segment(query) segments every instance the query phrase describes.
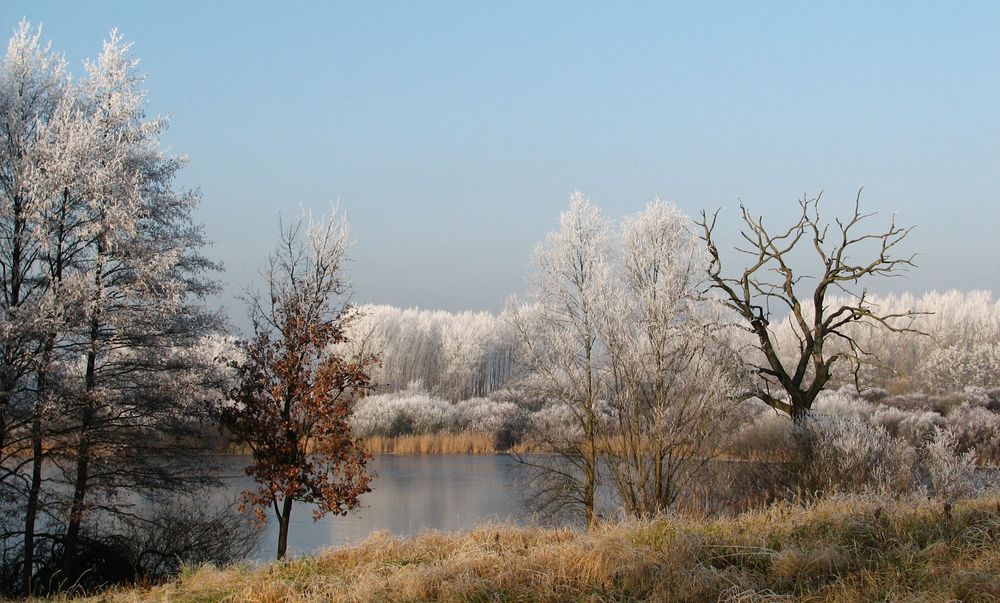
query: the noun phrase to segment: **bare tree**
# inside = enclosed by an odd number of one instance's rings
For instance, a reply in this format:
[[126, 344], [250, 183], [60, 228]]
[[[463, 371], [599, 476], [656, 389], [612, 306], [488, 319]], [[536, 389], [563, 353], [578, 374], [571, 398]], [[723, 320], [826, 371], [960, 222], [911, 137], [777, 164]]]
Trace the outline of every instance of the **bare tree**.
[[[763, 358], [752, 367], [757, 377], [751, 390], [740, 393], [741, 398], [756, 397], [799, 422], [807, 416], [816, 398], [833, 376], [833, 367], [840, 361], [847, 362], [856, 371], [860, 365], [877, 361], [876, 351], [863, 348], [848, 330], [850, 325], [866, 324], [893, 332], [912, 332], [909, 321], [917, 313], [910, 311], [882, 311], [871, 302], [866, 287], [859, 292], [849, 288], [870, 277], [898, 277], [915, 264], [913, 255], [897, 257], [894, 252], [911, 230], [896, 225], [894, 217], [887, 228], [873, 232], [858, 232], [875, 213], [862, 213], [859, 190], [850, 218], [836, 219], [833, 225], [821, 221], [819, 214], [820, 196], [801, 199], [799, 219], [788, 228], [776, 232], [765, 227], [762, 217], [755, 217], [741, 204], [744, 228], [740, 233], [746, 245], [735, 249], [748, 257], [748, 264], [739, 276], [726, 277], [714, 235], [718, 210], [710, 218], [704, 211], [698, 224], [710, 258], [708, 273], [712, 288], [720, 291], [726, 304], [736, 311], [756, 337]], [[787, 313], [798, 343], [790, 367], [783, 363], [771, 325], [773, 304]], [[793, 266], [802, 246], [811, 247], [819, 262], [819, 270], [813, 274]], [[867, 260], [858, 259], [854, 254], [871, 257]]]

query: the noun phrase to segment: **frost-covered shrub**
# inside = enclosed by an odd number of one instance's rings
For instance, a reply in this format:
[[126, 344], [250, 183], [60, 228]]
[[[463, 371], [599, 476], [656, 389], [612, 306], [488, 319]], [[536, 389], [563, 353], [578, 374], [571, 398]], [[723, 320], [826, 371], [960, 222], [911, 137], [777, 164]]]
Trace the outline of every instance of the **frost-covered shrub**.
[[733, 436], [729, 451], [736, 456], [750, 459], [757, 458], [765, 458], [779, 460], [794, 457], [796, 452], [793, 435], [793, 424], [789, 418], [762, 404], [754, 417]]
[[888, 397], [881, 404], [915, 412], [932, 411], [945, 416], [953, 409], [963, 403], [965, 399], [962, 393], [955, 393], [928, 395], [922, 392], [913, 392], [908, 394]]
[[356, 405], [351, 423], [356, 434], [362, 437], [375, 435], [390, 436], [455, 431], [459, 423], [455, 407], [449, 402], [422, 394], [405, 393], [399, 394], [385, 394], [366, 397]]
[[945, 418], [940, 414], [936, 412], [928, 410], [929, 411], [907, 413], [903, 418], [898, 427], [898, 437], [902, 438], [914, 446], [917, 447], [931, 435], [935, 429], [942, 427], [945, 423]]
[[501, 450], [509, 448], [519, 442], [527, 432], [529, 424], [529, 418], [526, 412], [513, 402], [486, 398], [474, 398], [456, 403], [456, 409], [460, 418], [460, 426], [462, 430], [489, 434], [493, 436], [496, 449]]
[[978, 477], [974, 449], [963, 453], [958, 452], [958, 444], [954, 435], [947, 429], [936, 429], [933, 435], [926, 443], [922, 451], [923, 461], [921, 466], [925, 475], [925, 484], [931, 493], [943, 498], [952, 500], [977, 494], [986, 487]]
[[855, 393], [846, 388], [838, 390], [821, 392], [814, 403], [813, 414], [820, 415], [842, 417], [856, 417], [867, 421], [876, 410], [876, 406], [861, 398]]
[[758, 460], [752, 463], [741, 463], [727, 486], [730, 496], [747, 504], [764, 504], [792, 497], [825, 495], [841, 492], [855, 493], [864, 492], [893, 493], [907, 491], [915, 485], [917, 453], [907, 442], [893, 437], [884, 427], [872, 424], [856, 416], [814, 415], [802, 425], [796, 425], [786, 416], [771, 411], [762, 413], [735, 437], [732, 452], [738, 456]]
[[871, 424], [857, 417], [817, 417], [810, 420], [807, 425], [798, 428], [808, 450], [806, 474], [814, 487], [827, 493], [872, 491], [882, 493], [906, 491], [913, 485], [916, 450], [903, 440], [894, 437], [883, 427]]
[[[788, 461], [800, 458], [803, 453], [800, 440], [802, 435], [788, 416], [762, 403], [751, 403], [754, 407], [746, 423], [732, 439], [731, 453], [748, 458], [763, 458]], [[845, 392], [844, 391], [821, 392], [814, 405], [812, 416], [814, 420], [830, 418], [851, 418], [868, 417], [875, 413], [875, 407]]]
[[924, 411], [920, 412], [903, 410], [895, 407], [881, 406], [873, 414], [870, 420], [872, 424], [885, 428], [892, 436], [902, 439], [914, 447], [920, 447], [933, 432], [937, 428], [942, 427], [945, 423], [944, 416], [932, 411]]
[[529, 415], [514, 402], [481, 398], [458, 402], [461, 411], [464, 429], [471, 431], [476, 431], [493, 435], [495, 448], [499, 450], [507, 449], [520, 442], [527, 432], [529, 427]]
[[922, 410], [928, 408], [928, 394], [921, 392], [908, 392], [908, 393], [890, 396], [883, 400], [883, 404], [905, 410]]
[[966, 403], [953, 410], [944, 420], [947, 426], [948, 432], [953, 436], [956, 447], [959, 452], [965, 452], [974, 451], [979, 462], [983, 464], [995, 464], [1000, 462], [1000, 414], [989, 410], [983, 406], [976, 406]]
[[574, 440], [583, 438], [584, 434], [581, 426], [572, 409], [564, 404], [554, 403], [545, 406], [539, 410], [531, 414], [531, 428], [533, 432], [544, 435], [546, 439]]
[[484, 433], [494, 433], [498, 431], [508, 422], [518, 417], [521, 413], [517, 405], [511, 402], [503, 401], [497, 401], [487, 398], [473, 398], [455, 403], [455, 408], [459, 422], [458, 426], [461, 430]]
[[877, 402], [883, 400], [888, 396], [888, 391], [882, 387], [869, 387], [861, 390], [860, 396], [867, 401], [872, 402]]
[[475, 398], [454, 403], [419, 392], [406, 391], [397, 393], [371, 396], [363, 399], [356, 405], [351, 423], [356, 434], [362, 437], [375, 436], [394, 437], [413, 434], [474, 432], [492, 435], [498, 449], [505, 449], [517, 443], [527, 430], [528, 417], [514, 402], [483, 398]]
[[880, 406], [873, 414], [870, 420], [873, 425], [880, 426], [888, 431], [892, 436], [899, 437], [901, 423], [912, 414], [910, 412], [899, 408], [888, 406]]
[[986, 388], [978, 386], [967, 386], [963, 388], [961, 396], [963, 399], [965, 404], [977, 407], [985, 407], [989, 405], [991, 401], [990, 396]]

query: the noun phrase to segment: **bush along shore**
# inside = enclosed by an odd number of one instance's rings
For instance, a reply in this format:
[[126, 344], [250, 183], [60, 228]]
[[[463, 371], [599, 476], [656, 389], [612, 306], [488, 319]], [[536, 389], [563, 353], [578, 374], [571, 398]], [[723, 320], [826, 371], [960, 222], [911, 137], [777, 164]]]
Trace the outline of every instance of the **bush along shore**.
[[405, 539], [378, 532], [360, 546], [331, 549], [320, 554], [259, 567], [187, 567], [176, 580], [151, 588], [111, 590], [85, 600], [114, 602], [137, 601], [510, 601], [882, 601], [995, 601], [1000, 599], [1000, 497], [993, 496], [952, 503], [923, 499], [901, 501], [868, 496], [832, 497], [805, 505], [786, 503], [727, 519], [707, 520], [672, 517], [607, 523], [589, 531], [485, 524], [471, 533], [446, 534], [431, 532]]

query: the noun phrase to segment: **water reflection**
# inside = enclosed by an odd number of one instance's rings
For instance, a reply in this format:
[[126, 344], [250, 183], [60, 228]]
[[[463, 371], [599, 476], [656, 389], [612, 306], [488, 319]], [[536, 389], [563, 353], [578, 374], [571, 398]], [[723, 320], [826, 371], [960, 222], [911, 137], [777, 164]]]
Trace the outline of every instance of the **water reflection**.
[[[412, 535], [424, 530], [468, 530], [489, 519], [523, 524], [529, 520], [518, 493], [522, 491], [519, 480], [524, 479], [515, 461], [504, 455], [382, 455], [374, 458], [369, 464], [378, 474], [371, 492], [362, 497], [363, 507], [345, 517], [327, 516], [313, 523], [311, 506], [297, 503], [292, 514], [289, 537], [289, 555], [309, 554], [326, 547], [362, 542], [374, 531], [387, 530], [396, 535]], [[250, 458], [236, 456], [223, 459], [225, 490], [233, 498], [242, 490], [255, 488], [253, 481], [242, 473]], [[252, 561], [267, 561], [274, 558], [276, 551], [277, 525], [271, 516]]]

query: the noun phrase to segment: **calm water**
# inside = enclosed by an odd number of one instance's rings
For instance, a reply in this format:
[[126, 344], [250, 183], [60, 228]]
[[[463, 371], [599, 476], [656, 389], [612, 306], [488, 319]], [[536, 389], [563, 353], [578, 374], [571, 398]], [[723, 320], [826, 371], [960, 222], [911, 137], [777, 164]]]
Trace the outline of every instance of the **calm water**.
[[[312, 507], [297, 502], [292, 512], [288, 545], [290, 555], [308, 554], [327, 547], [362, 542], [374, 531], [387, 530], [396, 535], [411, 535], [424, 530], [454, 531], [470, 529], [487, 520], [497, 520], [524, 524], [528, 521], [519, 493], [522, 489], [518, 481], [524, 478], [516, 462], [504, 455], [380, 455], [368, 463], [378, 474], [372, 485], [372, 491], [362, 497], [362, 507], [344, 517], [327, 516], [316, 522], [312, 522]], [[233, 456], [223, 459], [223, 480], [228, 497], [235, 498], [241, 490], [254, 489], [254, 482], [242, 472], [250, 457]], [[276, 554], [277, 524], [271, 513], [252, 562], [272, 560]]]

